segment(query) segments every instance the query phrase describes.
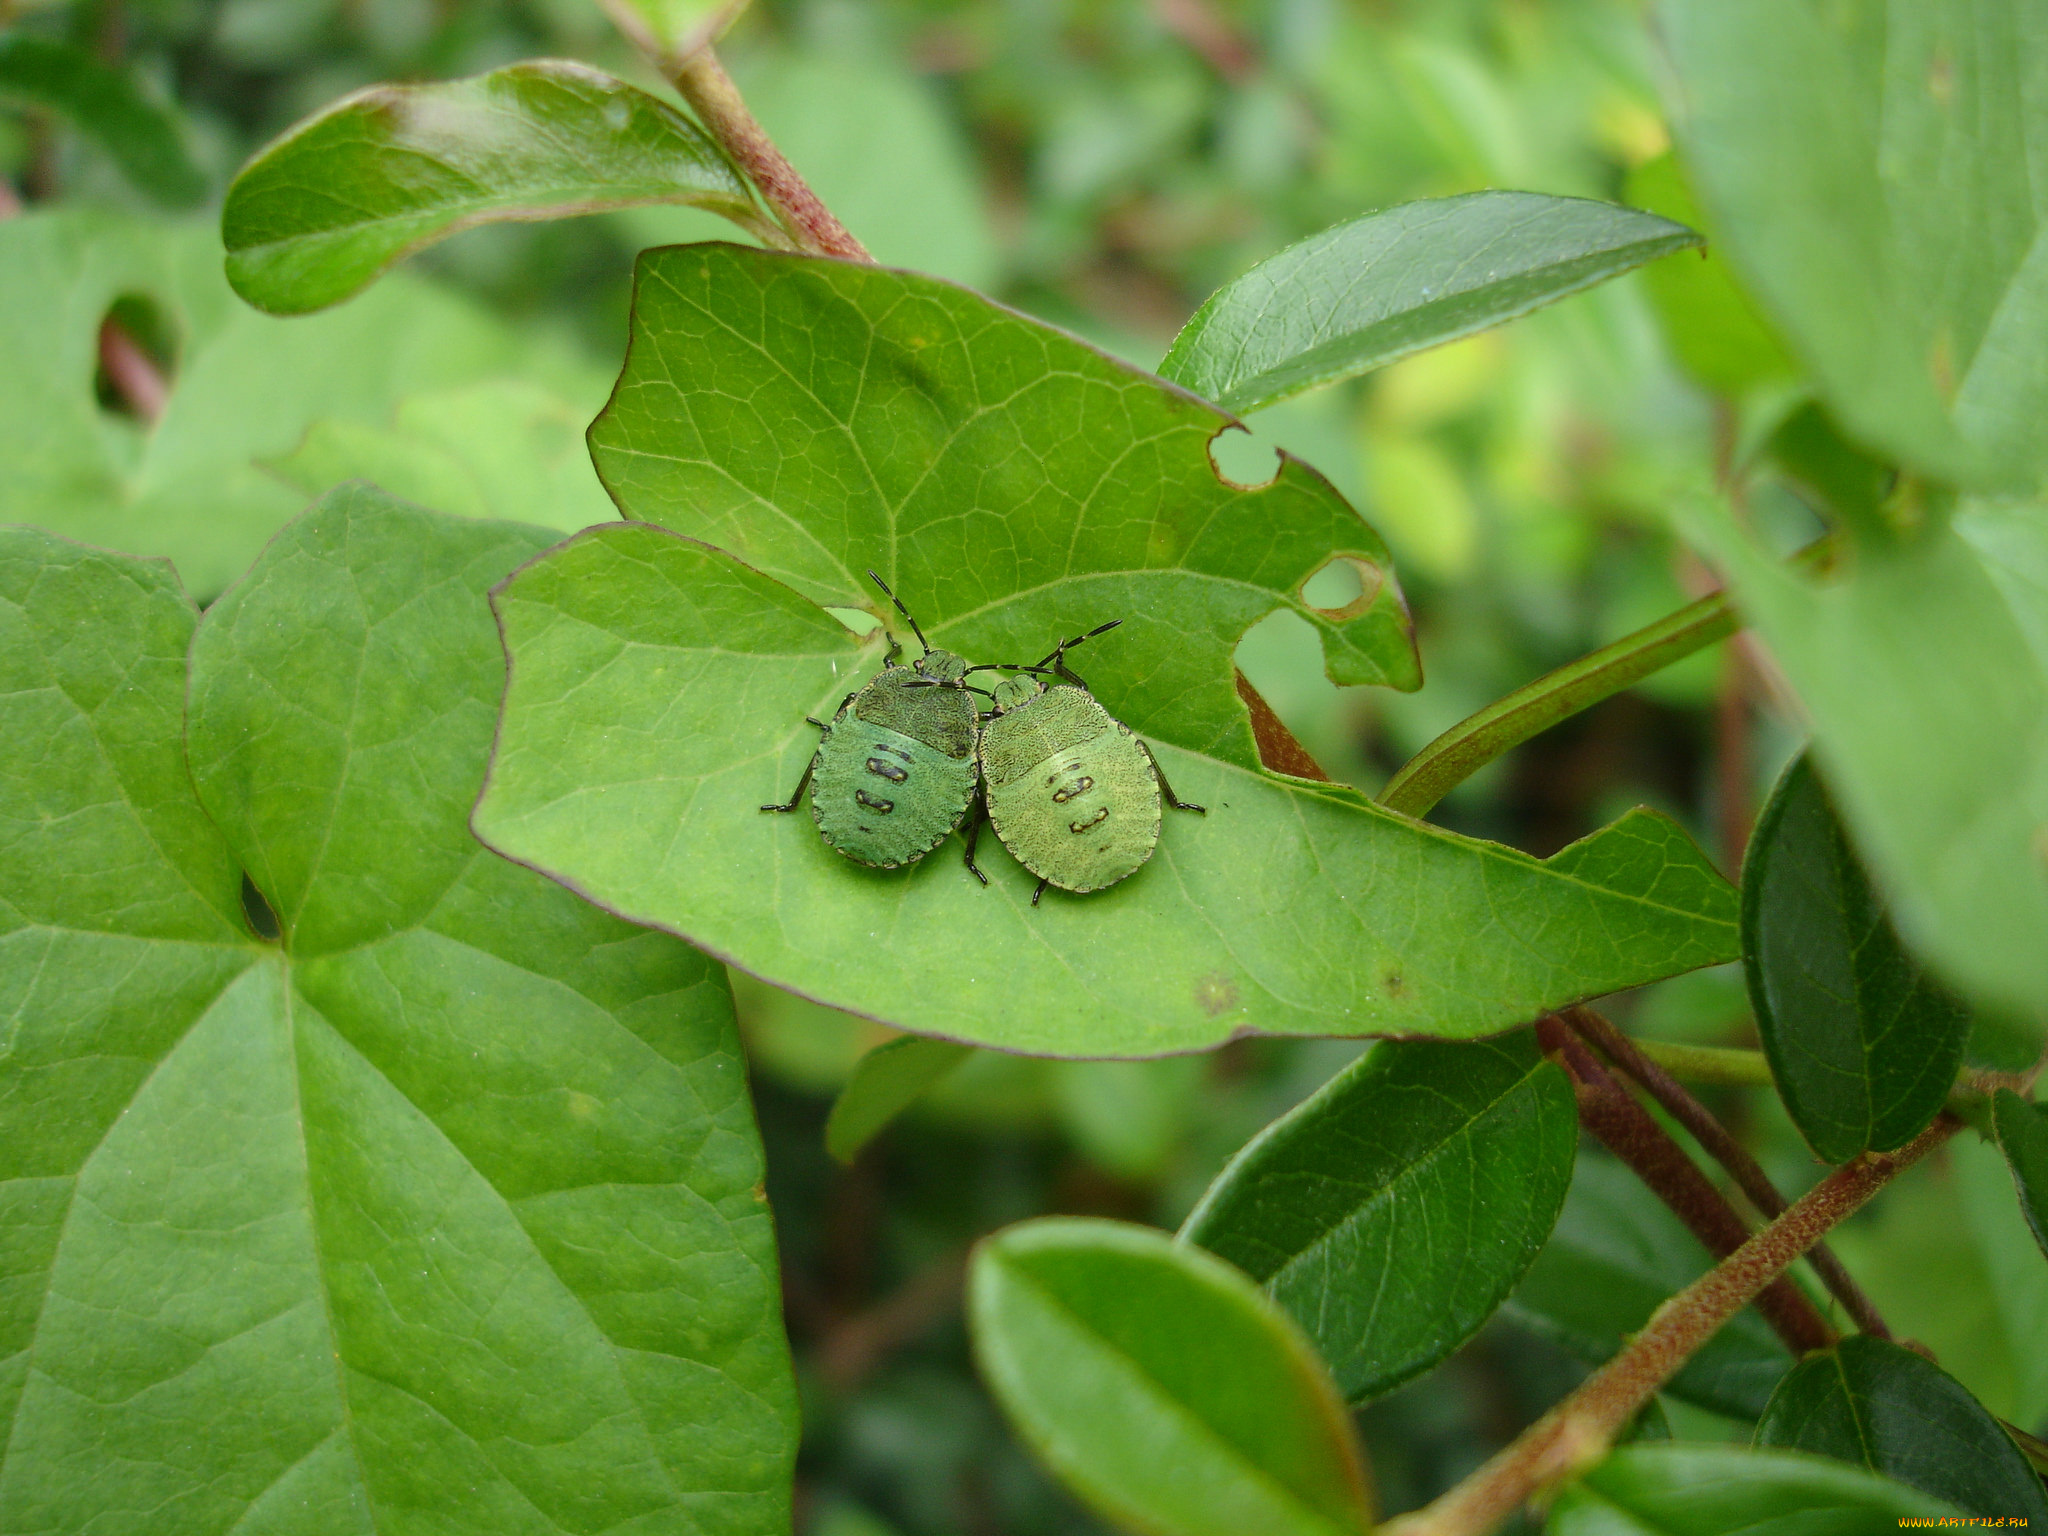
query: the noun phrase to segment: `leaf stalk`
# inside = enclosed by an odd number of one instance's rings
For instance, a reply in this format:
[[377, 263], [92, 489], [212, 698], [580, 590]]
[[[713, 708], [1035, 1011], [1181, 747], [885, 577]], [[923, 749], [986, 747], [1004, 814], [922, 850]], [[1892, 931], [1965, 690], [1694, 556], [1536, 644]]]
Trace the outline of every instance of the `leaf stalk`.
[[1624, 1349], [1535, 1424], [1472, 1475], [1427, 1507], [1382, 1525], [1383, 1536], [1483, 1536], [1523, 1504], [1599, 1460], [1633, 1416], [1719, 1328], [1833, 1226], [1855, 1212], [1894, 1177], [1954, 1133], [1963, 1122], [1946, 1113], [1906, 1146], [1892, 1153], [1867, 1153], [1838, 1169], [1700, 1279], [1665, 1302]]

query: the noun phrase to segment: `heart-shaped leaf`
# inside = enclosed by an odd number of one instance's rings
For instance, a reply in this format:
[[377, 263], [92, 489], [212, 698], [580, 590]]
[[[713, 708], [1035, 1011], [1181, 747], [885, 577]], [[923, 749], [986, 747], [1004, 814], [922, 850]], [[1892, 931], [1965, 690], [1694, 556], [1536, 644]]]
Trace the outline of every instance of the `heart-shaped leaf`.
[[[387, 430], [396, 406], [409, 396], [516, 374], [587, 413], [602, 396], [604, 380], [554, 344], [527, 340], [467, 302], [410, 274], [398, 274], [341, 311], [289, 321], [263, 316], [238, 301], [222, 278], [219, 239], [210, 226], [160, 223], [87, 209], [0, 220], [0, 291], [38, 297], [0, 307], [0, 422], [0, 515], [94, 544], [174, 559], [189, 591], [209, 601], [244, 569], [278, 528], [304, 508], [308, 496], [265, 464], [293, 454], [316, 421]], [[95, 397], [96, 344], [103, 318], [124, 299], [152, 310], [172, 351], [167, 403], [153, 427], [110, 412]], [[561, 529], [580, 526], [573, 505], [541, 519]]]
[[291, 130], [246, 165], [230, 188], [221, 217], [228, 279], [239, 294], [254, 306], [279, 315], [315, 311], [351, 296], [401, 258], [465, 228], [488, 222], [561, 218], [654, 203], [689, 204], [755, 228], [760, 219], [745, 182], [703, 130], [665, 102], [587, 66], [560, 59], [519, 63], [467, 79], [413, 86], [383, 85], [356, 92]]
[[1831, 0], [1664, 0], [1659, 15], [1675, 69], [1673, 102], [1682, 152], [1715, 231], [1782, 338], [1813, 372], [1842, 422], [1865, 443], [1941, 479], [1998, 487], [2035, 487], [2048, 467], [2048, 350], [2039, 341], [2048, 322], [2048, 193], [2033, 172], [2048, 145], [2048, 98], [2031, 86], [2048, 62], [2048, 42], [2030, 5], [2009, 0], [1892, 0], [1843, 8]]
[[1995, 1130], [2015, 1182], [2023, 1215], [2044, 1255], [2048, 1255], [2048, 1110], [2003, 1088], [1996, 1093], [1993, 1106]]
[[1551, 1536], [1813, 1536], [1889, 1536], [1906, 1523], [1935, 1525], [1954, 1520], [1958, 1511], [1905, 1485], [1811, 1455], [1710, 1445], [1634, 1446], [1615, 1451], [1560, 1495], [1545, 1526]]
[[2031, 1522], [2048, 1521], [2048, 1494], [2024, 1456], [1994, 1418], [1962, 1385], [1926, 1357], [1886, 1340], [1861, 1335], [1844, 1338], [1835, 1348], [1804, 1358], [1780, 1384], [1755, 1432], [1757, 1446], [1808, 1451], [1867, 1468], [1965, 1510], [1993, 1510]]
[[483, 767], [501, 670], [483, 589], [547, 533], [427, 514], [358, 488], [337, 493], [287, 530], [202, 622], [164, 564], [90, 550], [26, 529], [0, 534], [0, 765], [0, 948], [12, 987], [0, 1074], [0, 1242], [11, 1281], [0, 1294], [0, 1502], [10, 1529], [166, 1528], [320, 1533], [427, 1524], [444, 1530], [767, 1529], [785, 1521], [795, 1423], [756, 1142], [723, 974], [683, 944], [622, 924], [476, 847], [463, 828], [464, 801]]
[[25, 100], [61, 113], [105, 148], [131, 183], [168, 208], [187, 208], [205, 198], [208, 178], [192, 160], [178, 116], [146, 95], [128, 73], [105, 64], [74, 44], [23, 30], [12, 30], [0, 36], [0, 96]]
[[1492, 327], [1673, 251], [1700, 244], [1699, 235], [1662, 217], [1595, 201], [1522, 192], [1490, 191], [1405, 204], [1347, 221], [1291, 246], [1217, 291], [1187, 323], [1159, 368], [1162, 375], [1229, 409], [1249, 412], [1312, 388], [1370, 371], [1411, 353]]
[[[1568, 1001], [1728, 957], [1733, 895], [1674, 824], [1641, 812], [1545, 862], [1421, 825], [1338, 788], [1265, 773], [1230, 658], [1245, 629], [1276, 607], [1301, 613], [1322, 632], [1329, 674], [1347, 683], [1416, 681], [1405, 617], [1376, 536], [1318, 475], [1288, 459], [1271, 485], [1251, 491], [1219, 479], [1205, 452], [1224, 415], [1051, 329], [936, 279], [711, 244], [643, 256], [632, 349], [615, 398], [590, 434], [601, 475], [624, 509], [718, 543], [732, 555], [642, 523], [592, 530], [522, 572], [496, 599], [513, 665], [495, 767], [473, 823], [491, 845], [615, 909], [683, 934], [780, 986], [911, 1029], [1054, 1055], [1154, 1054], [1205, 1047], [1236, 1031], [1491, 1034]], [[829, 850], [802, 818], [764, 818], [758, 807], [789, 792], [817, 741], [803, 717], [833, 708], [880, 660], [880, 637], [860, 643], [817, 604], [880, 603], [859, 572], [883, 571], [936, 643], [990, 661], [1028, 659], [1112, 616], [1125, 623], [1074, 657], [1104, 705], [1153, 743], [1170, 782], [1209, 815], [1169, 814], [1152, 864], [1110, 891], [1032, 906], [1023, 869], [990, 851], [995, 887], [983, 892], [943, 849], [907, 871], [864, 870]], [[1299, 591], [1333, 557], [1360, 570], [1364, 589], [1342, 610], [1313, 609]]]
[[1785, 773], [1755, 827], [1743, 871], [1745, 968], [1757, 1025], [1778, 1089], [1793, 1120], [1819, 1157], [1841, 1163], [1865, 1150], [1898, 1148], [1927, 1126], [1941, 1109], [1959, 1070], [1970, 1027], [1969, 1011], [1925, 974], [1901, 944], [1877, 894], [1866, 879], [1810, 758], [1802, 755]]
[[1377, 1396], [1438, 1362], [1475, 1333], [1500, 1305], [1548, 1239], [1568, 1189], [1578, 1141], [1578, 1119], [1571, 1086], [1525, 1031], [1491, 1041], [1384, 1041], [1248, 1144], [1216, 1180], [1182, 1228], [1181, 1236], [1231, 1261], [1263, 1286], [1310, 1334], [1348, 1399]]
[[[1578, 1158], [1572, 1186], [1550, 1240], [1505, 1308], [1505, 1314], [1594, 1365], [1613, 1357], [1666, 1299], [1700, 1277], [1713, 1263], [1705, 1249], [1633, 1174], [1609, 1157], [1588, 1155]], [[1763, 1318], [1752, 1308], [1740, 1312], [1691, 1357], [1666, 1389], [1673, 1396], [1734, 1417], [1756, 1419], [1789, 1366], [1791, 1358]]]
[[1336, 1390], [1303, 1337], [1248, 1279], [1219, 1261], [1150, 1229], [1101, 1220], [1050, 1219], [1012, 1227], [977, 1247], [969, 1279], [970, 1314], [981, 1372], [1024, 1437], [1074, 1490], [1118, 1523], [1164, 1536], [1237, 1536], [1254, 1530], [1280, 1536], [1342, 1536], [1370, 1529], [1370, 1503], [1354, 1433]]

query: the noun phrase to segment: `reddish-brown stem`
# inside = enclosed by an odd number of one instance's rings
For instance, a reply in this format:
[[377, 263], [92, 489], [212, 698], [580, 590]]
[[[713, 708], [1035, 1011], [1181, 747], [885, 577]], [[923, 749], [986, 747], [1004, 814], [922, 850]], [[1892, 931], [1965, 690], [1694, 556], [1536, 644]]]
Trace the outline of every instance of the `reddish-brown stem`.
[[98, 337], [98, 354], [100, 365], [114, 391], [134, 415], [146, 424], [153, 425], [161, 415], [168, 398], [168, 385], [156, 363], [121, 325], [110, 316], [102, 322]]
[[22, 210], [22, 203], [11, 182], [0, 176], [0, 220], [6, 220], [19, 214]]
[[[1607, 1073], [1558, 1017], [1540, 1020], [1536, 1031], [1544, 1052], [1563, 1067], [1573, 1084], [1582, 1124], [1640, 1177], [1718, 1260], [1738, 1251], [1751, 1236], [1745, 1222], [1716, 1187], [1622, 1085]], [[1775, 1279], [1763, 1288], [1756, 1306], [1795, 1356], [1832, 1346], [1837, 1336], [1811, 1301], [1787, 1279]]]
[[1151, 11], [1163, 26], [1203, 57], [1228, 83], [1240, 84], [1254, 72], [1258, 63], [1252, 49], [1235, 26], [1205, 0], [1152, 0]]
[[1482, 1536], [1527, 1500], [1599, 1459], [1634, 1414], [1710, 1337], [1825, 1232], [1861, 1207], [1889, 1180], [1953, 1133], [1963, 1122], [1946, 1113], [1906, 1147], [1889, 1154], [1867, 1154], [1834, 1172], [1702, 1278], [1665, 1302], [1624, 1349], [1490, 1462], [1427, 1507], [1381, 1526], [1382, 1536]]
[[[1631, 1039], [1600, 1014], [1583, 1006], [1565, 1010], [1563, 1016], [1572, 1029], [1643, 1089], [1695, 1138], [1702, 1148], [1726, 1170], [1743, 1193], [1766, 1219], [1777, 1217], [1788, 1204], [1753, 1157], [1733, 1137], [1718, 1119], [1667, 1071], [1643, 1054]], [[1873, 1303], [1824, 1243], [1816, 1244], [1806, 1258], [1861, 1331], [1887, 1340], [1893, 1337]]]
[[708, 44], [680, 60], [664, 61], [671, 79], [708, 130], [749, 179], [801, 250], [870, 262], [869, 252], [823, 204], [758, 123]]

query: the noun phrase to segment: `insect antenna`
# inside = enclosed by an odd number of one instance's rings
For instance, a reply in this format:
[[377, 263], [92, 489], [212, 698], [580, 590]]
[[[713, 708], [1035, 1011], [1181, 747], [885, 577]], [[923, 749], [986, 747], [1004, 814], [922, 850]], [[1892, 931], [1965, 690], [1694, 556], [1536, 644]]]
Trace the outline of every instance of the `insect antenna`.
[[1062, 642], [1035, 666], [1039, 669], [1045, 669], [1054, 664], [1061, 658], [1064, 652], [1119, 626], [1124, 620], [1112, 619], [1081, 635]]
[[872, 569], [868, 569], [867, 574], [890, 600], [906, 620], [925, 651], [929, 652], [931, 648], [916, 620], [903, 603]]
[[1002, 670], [1049, 675], [1051, 669], [1038, 664], [988, 663], [975, 665], [964, 669], [968, 673], [979, 670]]

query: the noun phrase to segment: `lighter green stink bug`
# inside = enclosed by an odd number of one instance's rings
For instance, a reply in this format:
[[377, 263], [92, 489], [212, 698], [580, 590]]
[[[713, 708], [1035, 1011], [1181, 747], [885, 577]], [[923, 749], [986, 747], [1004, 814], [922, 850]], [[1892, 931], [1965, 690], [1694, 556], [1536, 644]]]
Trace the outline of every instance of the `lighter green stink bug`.
[[[1079, 894], [1099, 890], [1123, 880], [1146, 862], [1159, 840], [1162, 798], [1177, 809], [1206, 813], [1204, 807], [1181, 801], [1171, 790], [1148, 745], [1093, 698], [1082, 679], [1065, 664], [1066, 651], [1122, 622], [1112, 621], [1060, 645], [1036, 666], [1007, 668], [1021, 674], [1001, 681], [993, 692], [994, 712], [982, 723], [978, 753], [987, 818], [1006, 848], [1040, 881], [1031, 901], [1036, 906], [1048, 883]], [[979, 828], [978, 821], [967, 837], [969, 866]], [[1049, 670], [1059, 681], [1046, 687], [1038, 675]]]
[[893, 638], [882, 671], [843, 701], [829, 724], [807, 717], [822, 732], [819, 744], [788, 803], [762, 805], [763, 812], [793, 813], [815, 780], [810, 804], [823, 841], [853, 861], [881, 869], [913, 864], [959, 826], [976, 794], [978, 717], [963, 657], [930, 647], [913, 616], [873, 571], [867, 572], [901, 612], [925, 651], [911, 667], [897, 664], [902, 644]]

